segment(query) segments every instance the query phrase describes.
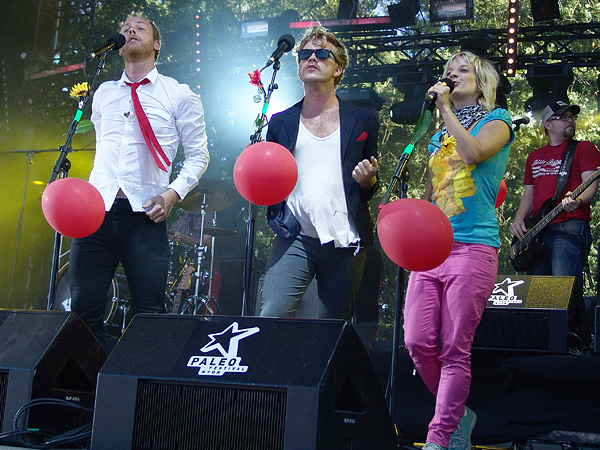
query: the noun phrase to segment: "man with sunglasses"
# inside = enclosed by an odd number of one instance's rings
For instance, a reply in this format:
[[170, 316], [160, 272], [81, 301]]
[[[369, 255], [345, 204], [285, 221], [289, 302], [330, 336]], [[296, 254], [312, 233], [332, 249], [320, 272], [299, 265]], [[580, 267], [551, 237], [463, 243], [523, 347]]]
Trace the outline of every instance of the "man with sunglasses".
[[[534, 275], [576, 276], [574, 300], [581, 305], [583, 294], [583, 271], [591, 245], [590, 218], [590, 204], [596, 193], [598, 186], [597, 179], [576, 198], [571, 198], [572, 192], [600, 166], [600, 154], [594, 144], [588, 141], [581, 141], [576, 143], [568, 176], [564, 190], [558, 195], [564, 209], [542, 232], [543, 250], [535, 254], [527, 273]], [[524, 181], [525, 190], [513, 223], [510, 227], [510, 233], [522, 240], [528, 228], [525, 222], [530, 215], [538, 217], [547, 213], [545, 204], [551, 209], [558, 203], [546, 200], [554, 198], [558, 177], [568, 145], [572, 141], [575, 134], [577, 114], [581, 111], [579, 106], [557, 101], [547, 106], [542, 112], [542, 123], [549, 140], [548, 145], [534, 151], [528, 156]]]
[[268, 208], [267, 217], [270, 226], [277, 233], [270, 254], [264, 279], [261, 316], [274, 317], [293, 317], [305, 291], [313, 278], [317, 280], [318, 295], [322, 305], [317, 314], [317, 318], [351, 318], [365, 262], [365, 247], [372, 245], [374, 232], [367, 201], [371, 199], [377, 187], [377, 140], [379, 125], [375, 112], [357, 107], [338, 98], [334, 92], [343, 75], [348, 59], [346, 48], [334, 35], [319, 27], [308, 31], [297, 48], [299, 78], [304, 84], [305, 97], [293, 107], [271, 117], [266, 140], [279, 143], [292, 152], [298, 165], [298, 183], [286, 201]]

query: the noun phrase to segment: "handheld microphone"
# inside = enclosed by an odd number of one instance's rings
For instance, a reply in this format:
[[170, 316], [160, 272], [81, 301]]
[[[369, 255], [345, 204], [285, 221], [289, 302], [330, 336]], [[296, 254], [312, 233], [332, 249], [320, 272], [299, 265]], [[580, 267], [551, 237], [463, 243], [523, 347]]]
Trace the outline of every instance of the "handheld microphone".
[[268, 67], [276, 61], [278, 61], [285, 52], [289, 52], [295, 46], [295, 41], [294, 37], [288, 34], [284, 34], [286, 35], [281, 36], [278, 42], [278, 46], [276, 50], [272, 54], [266, 64], [264, 68]]
[[88, 55], [87, 59], [92, 59], [109, 51], [119, 49], [125, 45], [126, 39], [124, 35], [120, 33], [116, 33], [108, 38], [105, 44], [101, 45]]
[[[443, 79], [439, 80], [441, 83], [449, 87], [450, 94], [451, 92], [452, 94], [454, 87], [454, 83], [451, 79], [447, 78], [441, 78]], [[425, 102], [433, 104], [437, 99], [437, 94], [435, 93], [429, 93], [425, 99]]]
[[524, 116], [524, 117], [517, 119], [516, 119], [512, 121], [513, 125], [517, 125], [518, 126], [522, 125], [526, 125], [530, 123], [530, 119], [529, 116]]

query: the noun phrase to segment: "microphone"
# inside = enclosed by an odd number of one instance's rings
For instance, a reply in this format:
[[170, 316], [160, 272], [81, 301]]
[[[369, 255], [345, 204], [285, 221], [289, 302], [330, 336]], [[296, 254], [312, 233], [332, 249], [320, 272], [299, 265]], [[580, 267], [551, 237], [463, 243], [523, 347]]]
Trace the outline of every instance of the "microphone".
[[120, 33], [116, 33], [108, 38], [105, 44], [101, 45], [88, 55], [87, 59], [92, 59], [96, 57], [109, 51], [119, 49], [125, 45], [126, 39], [124, 35]]
[[522, 125], [526, 125], [530, 123], [530, 119], [529, 116], [524, 116], [524, 117], [517, 119], [516, 119], [512, 121], [513, 125], [517, 125], [518, 126]]
[[[427, 107], [433, 109], [435, 101], [437, 100], [437, 95], [434, 91], [433, 93], [429, 93], [425, 99], [425, 104], [428, 104]], [[443, 79], [439, 80], [441, 83], [449, 87], [450, 93], [452, 93], [454, 88], [454, 83], [451, 79], [447, 78], [441, 78]]]
[[284, 34], [286, 35], [281, 36], [278, 42], [278, 46], [276, 50], [272, 54], [266, 64], [265, 68], [270, 66], [276, 61], [278, 61], [285, 52], [289, 52], [295, 46], [295, 41], [294, 37], [289, 34]]

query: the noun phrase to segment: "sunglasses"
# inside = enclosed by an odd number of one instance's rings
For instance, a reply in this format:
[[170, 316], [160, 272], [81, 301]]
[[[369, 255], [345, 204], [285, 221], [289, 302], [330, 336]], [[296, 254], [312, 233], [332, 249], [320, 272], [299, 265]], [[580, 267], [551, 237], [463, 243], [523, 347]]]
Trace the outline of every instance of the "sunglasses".
[[339, 64], [335, 55], [331, 50], [322, 48], [317, 49], [303, 49], [298, 51], [297, 55], [299, 60], [306, 60], [310, 58], [314, 54], [319, 59], [323, 60], [328, 59], [331, 54], [337, 64]]

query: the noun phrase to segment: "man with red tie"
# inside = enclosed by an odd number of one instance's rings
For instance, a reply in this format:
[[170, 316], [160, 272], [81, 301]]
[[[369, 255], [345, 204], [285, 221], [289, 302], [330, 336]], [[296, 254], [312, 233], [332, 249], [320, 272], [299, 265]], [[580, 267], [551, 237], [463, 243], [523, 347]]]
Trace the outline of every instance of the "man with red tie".
[[[120, 31], [126, 38], [126, 44], [118, 51], [125, 63], [125, 70], [119, 80], [103, 82], [93, 96], [91, 119], [96, 129], [96, 154], [89, 181], [98, 189], [104, 199], [106, 215], [100, 229], [89, 237], [73, 240], [70, 255], [70, 287], [72, 298], [71, 310], [78, 314], [106, 347], [103, 319], [108, 289], [118, 264], [122, 264], [127, 278], [134, 313], [164, 313], [165, 290], [169, 259], [166, 219], [175, 203], [185, 197], [197, 184], [209, 162], [203, 107], [199, 97], [189, 87], [158, 73], [155, 64], [161, 45], [160, 35], [154, 23], [134, 13], [124, 22]], [[181, 142], [186, 159], [177, 177], [170, 183], [171, 164]]]

